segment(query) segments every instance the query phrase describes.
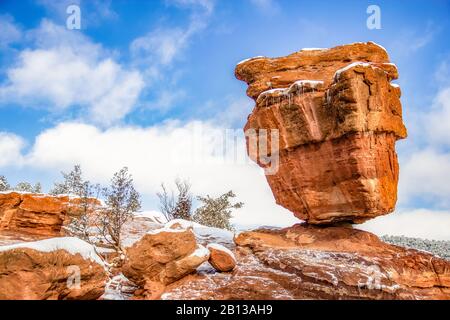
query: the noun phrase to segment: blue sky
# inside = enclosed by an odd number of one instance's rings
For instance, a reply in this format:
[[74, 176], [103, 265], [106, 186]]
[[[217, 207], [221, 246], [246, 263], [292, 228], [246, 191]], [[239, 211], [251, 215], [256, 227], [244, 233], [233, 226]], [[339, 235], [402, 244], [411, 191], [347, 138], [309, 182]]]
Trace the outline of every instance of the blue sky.
[[[145, 210], [157, 210], [155, 194], [161, 181], [170, 182], [176, 176], [190, 178], [195, 192], [217, 194], [232, 188], [247, 205], [236, 214], [236, 221], [248, 224], [287, 224], [295, 222], [287, 211], [277, 206], [259, 169], [251, 164], [204, 165], [183, 160], [186, 156], [181, 150], [190, 143], [193, 131], [200, 126], [207, 134], [199, 140], [210, 153], [217, 146], [210, 136], [226, 128], [242, 128], [253, 105], [245, 95], [246, 85], [234, 78], [234, 67], [240, 60], [257, 55], [283, 56], [307, 47], [330, 47], [351, 42], [374, 41], [384, 46], [399, 70], [405, 123], [410, 131], [408, 139], [397, 144], [401, 167], [398, 211], [390, 216], [373, 220], [366, 228], [378, 233], [400, 233], [438, 238], [450, 238], [450, 187], [446, 184], [450, 179], [450, 41], [450, 1], [292, 1], [258, 0], [224, 1], [216, 0], [114, 1], [84, 0], [73, 1], [27, 0], [19, 1], [1, 0], [0, 5], [0, 154], [0, 171], [14, 184], [22, 180], [39, 181], [48, 189], [59, 176], [59, 172], [79, 163], [84, 167], [87, 178], [104, 183], [123, 165], [129, 166], [143, 195]], [[75, 2], [81, 9], [81, 30], [68, 30], [66, 8]], [[381, 8], [381, 30], [368, 30], [366, 8], [373, 3]]]

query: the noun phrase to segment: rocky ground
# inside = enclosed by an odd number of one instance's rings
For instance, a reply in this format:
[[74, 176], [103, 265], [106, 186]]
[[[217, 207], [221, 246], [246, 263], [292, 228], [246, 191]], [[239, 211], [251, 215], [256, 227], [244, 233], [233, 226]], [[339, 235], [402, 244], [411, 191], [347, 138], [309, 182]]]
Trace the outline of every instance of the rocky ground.
[[385, 242], [404, 247], [424, 251], [433, 254], [447, 260], [450, 260], [450, 241], [446, 241], [430, 240], [418, 238], [414, 238], [402, 236], [393, 236], [385, 235], [380, 238]]

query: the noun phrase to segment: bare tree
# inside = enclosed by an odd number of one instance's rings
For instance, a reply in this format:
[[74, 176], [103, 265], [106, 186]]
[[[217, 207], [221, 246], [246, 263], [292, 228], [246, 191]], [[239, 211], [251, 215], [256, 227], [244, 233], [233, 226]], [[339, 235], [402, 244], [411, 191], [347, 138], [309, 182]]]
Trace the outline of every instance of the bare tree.
[[176, 196], [173, 190], [168, 192], [164, 184], [161, 184], [162, 192], [157, 193], [157, 195], [160, 200], [160, 209], [168, 221], [175, 219], [180, 219], [191, 220], [192, 203], [193, 199], [192, 195], [190, 191], [191, 187], [190, 183], [186, 180], [175, 179], [175, 183], [177, 190]]
[[102, 237], [106, 242], [113, 246], [118, 253], [123, 252], [121, 234], [123, 229], [123, 225], [128, 221], [133, 218], [134, 213], [141, 208], [140, 197], [139, 193], [134, 188], [132, 176], [128, 172], [128, 168], [124, 167], [119, 172], [115, 173], [111, 181], [111, 186], [104, 191], [107, 207], [101, 212], [97, 226]]

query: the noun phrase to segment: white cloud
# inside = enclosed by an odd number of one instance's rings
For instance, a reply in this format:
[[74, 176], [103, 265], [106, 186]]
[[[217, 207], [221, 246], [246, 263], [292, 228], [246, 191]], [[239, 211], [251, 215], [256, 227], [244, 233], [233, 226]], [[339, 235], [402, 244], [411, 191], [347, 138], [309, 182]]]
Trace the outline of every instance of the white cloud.
[[165, 27], [161, 26], [134, 40], [130, 46], [130, 50], [137, 64], [146, 66], [148, 75], [153, 76], [159, 76], [161, 68], [170, 66], [176, 59], [182, 56], [183, 52], [188, 46], [193, 36], [205, 29], [214, 10], [214, 1], [208, 0], [172, 0], [167, 3], [192, 10], [189, 18], [189, 24], [185, 27]]
[[19, 26], [18, 26], [14, 23], [14, 19], [9, 15], [0, 15], [0, 49], [6, 48], [7, 47], [11, 44], [19, 41], [22, 37], [22, 31]]
[[450, 193], [450, 154], [438, 152], [432, 149], [425, 149], [412, 153], [401, 165], [400, 172], [399, 196], [401, 204], [406, 204], [410, 202], [421, 198], [431, 200], [438, 206], [450, 206], [450, 200], [448, 196]]
[[146, 35], [138, 38], [133, 41], [130, 47], [132, 53], [135, 58], [141, 60], [141, 64], [144, 61], [151, 65], [156, 64], [160, 64], [164, 66], [171, 64], [174, 60], [187, 45], [189, 39], [194, 33], [195, 29], [189, 28], [186, 30], [179, 28], [159, 28], [152, 31]]
[[2, 132], [0, 132], [0, 167], [4, 167], [12, 165], [17, 165], [22, 162], [22, 158], [21, 151], [24, 146], [24, 142], [23, 139], [13, 134]]
[[425, 143], [424, 147], [418, 149], [401, 156], [400, 167], [399, 196], [399, 203], [402, 205], [408, 205], [413, 201], [417, 202], [423, 200], [433, 203], [436, 207], [441, 207], [450, 208], [450, 200], [448, 196], [450, 193], [450, 153], [448, 148], [450, 147], [450, 87], [442, 89], [438, 92], [431, 108], [429, 112], [421, 114], [418, 118], [420, 124], [413, 127], [416, 131], [421, 130], [415, 134], [421, 133]]
[[383, 235], [392, 235], [414, 237], [439, 240], [450, 240], [450, 211], [435, 211], [427, 209], [412, 209], [394, 213], [373, 219], [361, 225], [354, 226], [357, 228], [372, 232], [380, 236]]
[[153, 101], [146, 105], [146, 108], [154, 110], [155, 109], [156, 109], [162, 112], [166, 112], [174, 106], [174, 104], [186, 97], [186, 92], [183, 90], [163, 90], [159, 92], [155, 101]]
[[[224, 129], [207, 122], [194, 121], [185, 124], [171, 122], [147, 128], [135, 127], [118, 127], [102, 130], [91, 125], [79, 123], [63, 123], [40, 134], [30, 152], [25, 157], [26, 166], [56, 172], [69, 169], [76, 163], [81, 164], [88, 179], [107, 184], [112, 174], [123, 166], [128, 166], [133, 175], [138, 190], [147, 198], [153, 197], [160, 187], [161, 182], [171, 182], [177, 177], [188, 178], [192, 184], [194, 194], [218, 195], [231, 189], [238, 195], [238, 200], [245, 202], [245, 207], [239, 210], [235, 220], [242, 224], [257, 224], [287, 225], [298, 221], [286, 210], [276, 205], [272, 193], [260, 168], [245, 158], [233, 162], [234, 152], [245, 157], [245, 145], [242, 135], [238, 138], [238, 143], [226, 149], [228, 158], [221, 157]], [[145, 209], [157, 209], [156, 202], [153, 207]]]
[[433, 144], [437, 145], [450, 146], [450, 87], [447, 87], [439, 92], [436, 98], [430, 111], [424, 120], [424, 127], [426, 128], [429, 141]]
[[99, 46], [77, 32], [69, 31], [50, 22], [44, 20], [39, 28], [29, 33], [38, 48], [22, 50], [17, 58], [17, 64], [7, 70], [7, 81], [0, 89], [0, 101], [4, 103], [12, 101], [17, 102], [25, 106], [44, 107], [53, 111], [60, 111], [74, 106], [78, 106], [86, 110], [88, 119], [104, 125], [109, 125], [121, 119], [132, 110], [136, 103], [144, 84], [141, 74], [137, 71], [127, 69], [116, 62]]

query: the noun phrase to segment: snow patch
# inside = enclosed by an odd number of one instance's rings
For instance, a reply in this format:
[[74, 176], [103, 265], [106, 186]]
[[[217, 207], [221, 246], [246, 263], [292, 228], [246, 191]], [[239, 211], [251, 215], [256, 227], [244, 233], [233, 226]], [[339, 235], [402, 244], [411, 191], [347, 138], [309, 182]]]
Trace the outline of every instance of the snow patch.
[[324, 51], [329, 50], [328, 48], [303, 48], [299, 51]]
[[0, 252], [5, 251], [17, 249], [26, 248], [36, 250], [42, 252], [52, 252], [58, 250], [64, 250], [68, 252], [73, 255], [80, 254], [84, 259], [88, 259], [102, 266], [105, 266], [104, 262], [98, 255], [95, 250], [94, 246], [82, 240], [75, 237], [61, 237], [59, 238], [53, 238], [37, 241], [31, 242], [27, 242], [4, 246], [0, 246]]
[[336, 71], [333, 78], [336, 80], [334, 81], [338, 80], [341, 74], [342, 73], [352, 68], [357, 66], [368, 67], [372, 67], [372, 65], [370, 63], [358, 61], [356, 62], [354, 62]]
[[133, 283], [121, 273], [112, 278], [108, 281], [105, 287], [105, 291], [101, 298], [105, 300], [130, 300], [134, 292], [137, 288]]
[[136, 218], [137, 217], [150, 219], [152, 221], [156, 223], [163, 224], [167, 222], [167, 220], [163, 214], [161, 212], [157, 211], [145, 211], [141, 212], [135, 213]]
[[293, 93], [304, 89], [302, 88], [308, 87], [314, 89], [318, 87], [319, 85], [323, 85], [325, 81], [317, 80], [311, 80], [305, 79], [307, 80], [298, 80], [296, 81], [291, 85], [287, 88], [276, 88], [267, 90], [260, 93], [257, 99], [257, 103], [262, 102], [260, 101], [268, 96], [289, 96]]
[[190, 257], [199, 257], [199, 258], [207, 260], [209, 257], [210, 253], [208, 249], [202, 245], [201, 244], [197, 244], [197, 247], [195, 251], [191, 254], [190, 253]]
[[257, 56], [250, 58], [242, 60], [243, 61], [238, 62], [237, 66], [238, 65], [239, 65], [249, 61], [263, 58], [267, 58], [264, 56]]

